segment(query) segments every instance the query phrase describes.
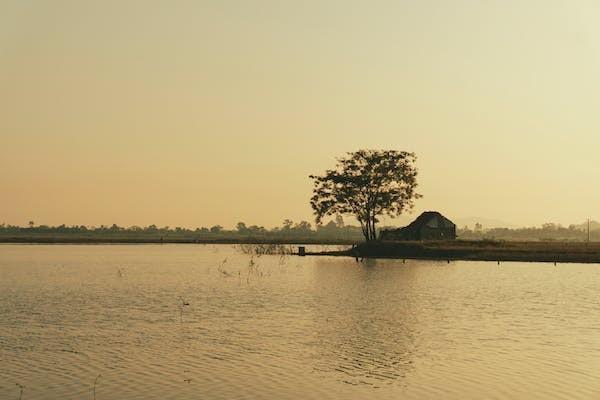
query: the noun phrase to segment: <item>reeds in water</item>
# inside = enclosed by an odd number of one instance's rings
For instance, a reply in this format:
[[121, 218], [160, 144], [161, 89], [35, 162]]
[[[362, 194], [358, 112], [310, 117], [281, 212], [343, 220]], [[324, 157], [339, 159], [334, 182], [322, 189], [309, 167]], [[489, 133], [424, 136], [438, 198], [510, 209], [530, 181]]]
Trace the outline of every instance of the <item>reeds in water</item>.
[[262, 255], [289, 255], [293, 253], [293, 247], [289, 245], [277, 244], [241, 244], [237, 246], [241, 252], [245, 254], [261, 256]]
[[231, 277], [232, 275], [232, 274], [224, 269], [224, 267], [227, 262], [227, 258], [225, 258], [220, 264], [217, 268], [218, 272], [220, 272], [222, 276], [227, 277]]
[[180, 315], [180, 323], [182, 323], [182, 320], [184, 308], [190, 305], [191, 304], [180, 296], [178, 298], [178, 307]]
[[16, 386], [19, 387], [20, 391], [19, 395], [18, 400], [21, 400], [22, 398], [23, 391], [25, 387], [19, 383], [16, 383]]
[[99, 374], [94, 381], [93, 390], [93, 400], [96, 400], [96, 388], [98, 381], [101, 376], [101, 374]]

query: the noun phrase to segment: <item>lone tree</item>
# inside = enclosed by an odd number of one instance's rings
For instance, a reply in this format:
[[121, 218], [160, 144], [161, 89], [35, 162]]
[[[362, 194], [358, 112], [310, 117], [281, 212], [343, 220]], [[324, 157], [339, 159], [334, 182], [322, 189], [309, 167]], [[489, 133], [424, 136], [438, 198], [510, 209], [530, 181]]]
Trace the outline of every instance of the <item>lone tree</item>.
[[403, 211], [412, 209], [415, 200], [423, 196], [415, 192], [417, 171], [415, 165], [416, 157], [415, 153], [391, 150], [361, 150], [354, 152], [349, 152], [346, 157], [339, 158], [334, 169], [326, 171], [323, 176], [309, 175], [314, 182], [313, 195], [311, 199], [311, 205], [316, 216], [316, 222], [320, 223], [325, 216], [343, 214], [353, 214], [360, 223], [364, 235], [367, 241], [376, 240], [376, 225], [379, 221], [378, 217], [382, 215], [393, 217], [401, 215]]

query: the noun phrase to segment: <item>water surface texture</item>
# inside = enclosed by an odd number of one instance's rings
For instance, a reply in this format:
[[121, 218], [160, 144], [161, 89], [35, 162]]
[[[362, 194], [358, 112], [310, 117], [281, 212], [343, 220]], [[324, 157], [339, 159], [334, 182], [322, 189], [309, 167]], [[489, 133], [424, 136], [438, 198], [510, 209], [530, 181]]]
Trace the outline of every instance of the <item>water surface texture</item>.
[[91, 399], [96, 378], [96, 399], [431, 399], [600, 398], [600, 265], [521, 263], [447, 262], [386, 260], [367, 260], [361, 264], [346, 258], [271, 256], [251, 257], [230, 246], [188, 245], [140, 245], [82, 246], [1, 245], [0, 254], [0, 399], [17, 399], [23, 385], [22, 399]]

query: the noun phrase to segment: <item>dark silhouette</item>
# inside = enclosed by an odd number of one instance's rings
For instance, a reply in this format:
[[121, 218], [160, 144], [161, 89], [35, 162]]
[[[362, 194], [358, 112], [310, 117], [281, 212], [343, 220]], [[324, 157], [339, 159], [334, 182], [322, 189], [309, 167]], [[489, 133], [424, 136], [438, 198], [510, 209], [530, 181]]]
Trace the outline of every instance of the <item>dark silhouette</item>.
[[412, 208], [414, 200], [421, 197], [415, 190], [417, 186], [416, 180], [417, 170], [414, 164], [416, 160], [415, 154], [401, 151], [389, 150], [361, 150], [348, 153], [346, 157], [338, 159], [335, 169], [327, 170], [323, 176], [310, 175], [314, 182], [313, 195], [311, 199], [311, 205], [316, 216], [316, 222], [320, 223], [325, 216], [347, 214], [352, 214], [360, 223], [363, 235], [367, 241], [376, 240], [376, 225], [379, 221], [378, 216], [385, 215], [395, 217]]
[[212, 227], [211, 226], [210, 231], [212, 233], [220, 233], [223, 229], [223, 227], [219, 225], [216, 225]]
[[[32, 227], [0, 223], [0, 242], [55, 243], [191, 243], [256, 243], [351, 244], [359, 242], [364, 236], [361, 226], [346, 224], [337, 216], [332, 220], [321, 225], [310, 226], [307, 221], [294, 222], [288, 219], [280, 226], [268, 229], [260, 226], [241, 223], [241, 229], [211, 231], [208, 227], [187, 228], [179, 227], [159, 227], [153, 224], [145, 227], [137, 226], [124, 227], [111, 225], [91, 226], [79, 225], [67, 226], [63, 224], [58, 226], [38, 225]], [[587, 222], [579, 224], [572, 224], [566, 227], [552, 223], [547, 223], [537, 227], [517, 228], [485, 228], [480, 226], [475, 230], [465, 227], [456, 229], [457, 238], [463, 241], [481, 242], [486, 241], [533, 241], [562, 243], [567, 242], [587, 242]], [[590, 242], [600, 242], [600, 222], [590, 221]], [[396, 229], [396, 226], [384, 226], [381, 230]]]
[[414, 221], [406, 227], [390, 230], [382, 230], [380, 236], [380, 240], [452, 240], [456, 239], [456, 225], [451, 221], [438, 212], [430, 211], [423, 213]]

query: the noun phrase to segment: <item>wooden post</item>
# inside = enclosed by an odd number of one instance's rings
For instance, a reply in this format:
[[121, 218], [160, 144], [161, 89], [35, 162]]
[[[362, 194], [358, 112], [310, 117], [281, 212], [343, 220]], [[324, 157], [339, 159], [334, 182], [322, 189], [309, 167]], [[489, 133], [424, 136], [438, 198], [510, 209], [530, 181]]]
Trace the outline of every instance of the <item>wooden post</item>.
[[305, 247], [303, 246], [299, 246], [298, 249], [298, 255], [301, 256], [305, 256], [306, 254]]
[[588, 217], [587, 224], [587, 242], [589, 245], [590, 239], [590, 220]]

